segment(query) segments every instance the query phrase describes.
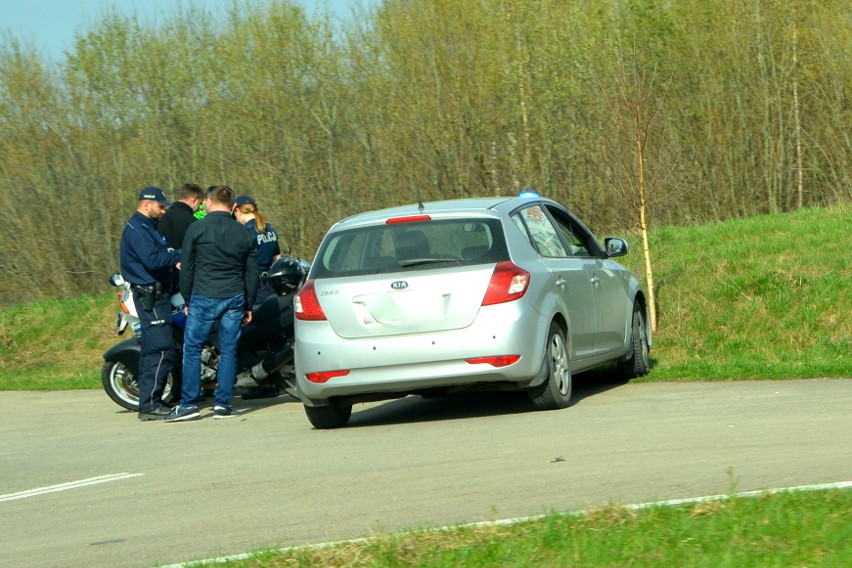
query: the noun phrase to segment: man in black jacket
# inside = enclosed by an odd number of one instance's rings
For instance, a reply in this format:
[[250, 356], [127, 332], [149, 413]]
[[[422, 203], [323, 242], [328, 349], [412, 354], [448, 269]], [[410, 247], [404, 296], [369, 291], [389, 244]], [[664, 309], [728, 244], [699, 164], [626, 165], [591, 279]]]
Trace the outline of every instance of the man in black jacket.
[[192, 183], [184, 183], [178, 192], [178, 200], [171, 205], [160, 220], [157, 229], [159, 233], [166, 237], [167, 246], [174, 249], [181, 249], [186, 231], [191, 223], [197, 220], [194, 214], [205, 197], [205, 191], [199, 185]]
[[[178, 200], [172, 203], [160, 220], [157, 226], [157, 231], [165, 237], [168, 248], [176, 250], [180, 249], [187, 229], [191, 223], [197, 220], [194, 214], [205, 197], [206, 193], [199, 185], [192, 183], [184, 183], [178, 192]], [[174, 278], [168, 291], [172, 293], [180, 292], [178, 279]]]
[[200, 417], [196, 401], [200, 394], [201, 350], [214, 324], [218, 322], [220, 360], [218, 365], [213, 418], [228, 418], [238, 414], [231, 407], [236, 371], [237, 343], [239, 339], [242, 325], [247, 325], [252, 319], [251, 307], [256, 297], [258, 285], [258, 272], [256, 246], [249, 232], [231, 216], [235, 201], [234, 191], [226, 186], [213, 186], [207, 192], [205, 203], [207, 214], [204, 219], [192, 224], [187, 231], [182, 246], [180, 288], [187, 302], [186, 312], [188, 317], [184, 337], [182, 401], [165, 420], [169, 422], [192, 420]]

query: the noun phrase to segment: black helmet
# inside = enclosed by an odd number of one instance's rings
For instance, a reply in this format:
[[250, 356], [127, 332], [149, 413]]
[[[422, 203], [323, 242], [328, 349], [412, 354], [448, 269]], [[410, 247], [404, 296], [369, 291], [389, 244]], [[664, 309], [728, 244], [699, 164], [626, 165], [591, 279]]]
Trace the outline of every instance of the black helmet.
[[276, 294], [281, 295], [286, 295], [298, 289], [303, 283], [307, 275], [307, 271], [306, 266], [310, 266], [305, 261], [293, 257], [283, 256], [274, 262], [268, 272], [268, 281], [275, 290]]

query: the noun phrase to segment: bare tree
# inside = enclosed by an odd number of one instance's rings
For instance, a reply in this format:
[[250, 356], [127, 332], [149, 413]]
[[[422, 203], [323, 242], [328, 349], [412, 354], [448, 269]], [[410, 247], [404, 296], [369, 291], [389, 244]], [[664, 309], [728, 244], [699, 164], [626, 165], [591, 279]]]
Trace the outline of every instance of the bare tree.
[[653, 194], [674, 166], [679, 153], [664, 147], [665, 141], [660, 139], [658, 155], [675, 155], [674, 159], [656, 161], [662, 175], [649, 176], [648, 163], [648, 143], [653, 133], [662, 131], [657, 127], [672, 80], [671, 74], [663, 85], [659, 84], [657, 65], [643, 67], [638, 60], [637, 50], [634, 42], [630, 55], [625, 54], [619, 42], [618, 49], [618, 73], [606, 80], [612, 87], [606, 88], [602, 79], [597, 82], [603, 100], [608, 102], [622, 144], [608, 144], [605, 158], [613, 164], [602, 167], [601, 171], [607, 172], [607, 178], [634, 212], [642, 245], [650, 324], [653, 331], [657, 330], [657, 310], [651, 247], [649, 239], [650, 221], [650, 205]]

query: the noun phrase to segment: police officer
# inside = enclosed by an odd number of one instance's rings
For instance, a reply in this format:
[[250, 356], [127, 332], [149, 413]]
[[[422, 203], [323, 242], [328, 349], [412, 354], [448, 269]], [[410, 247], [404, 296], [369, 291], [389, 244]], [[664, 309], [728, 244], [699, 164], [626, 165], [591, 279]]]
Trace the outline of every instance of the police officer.
[[[248, 229], [256, 245], [258, 270], [261, 276], [256, 301], [259, 305], [267, 298], [275, 295], [275, 290], [267, 280], [270, 268], [274, 261], [281, 257], [281, 252], [276, 231], [270, 224], [266, 223], [258, 208], [255, 198], [248, 195], [241, 195], [235, 199], [234, 217]], [[247, 400], [251, 399], [275, 397], [280, 393], [280, 388], [276, 385], [265, 387], [259, 387], [253, 379], [243, 378], [238, 381], [237, 386], [250, 388], [241, 397]]]
[[131, 285], [133, 298], [141, 324], [141, 348], [138, 374], [139, 392], [139, 403], [138, 416], [140, 420], [164, 420], [170, 411], [161, 401], [166, 379], [176, 362], [176, 353], [173, 346], [171, 320], [171, 304], [168, 292], [170, 284], [173, 280], [173, 271], [181, 259], [181, 251], [168, 248], [165, 237], [158, 233], [156, 226], [170, 204], [159, 187], [146, 187], [139, 193], [137, 210], [125, 225], [120, 244], [120, 266], [122, 275]]
[[258, 209], [256, 200], [248, 195], [241, 195], [235, 199], [234, 217], [248, 229], [256, 243], [258, 270], [262, 276], [256, 302], [260, 303], [268, 297], [275, 294], [274, 288], [266, 281], [266, 276], [273, 262], [281, 256], [277, 233], [271, 225], [265, 222]]

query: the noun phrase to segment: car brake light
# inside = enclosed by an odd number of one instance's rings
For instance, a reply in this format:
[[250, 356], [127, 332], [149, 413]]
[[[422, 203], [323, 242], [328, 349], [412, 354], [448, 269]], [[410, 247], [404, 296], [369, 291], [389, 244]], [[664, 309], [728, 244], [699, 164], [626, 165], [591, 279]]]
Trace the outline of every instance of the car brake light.
[[324, 383], [331, 379], [336, 377], [345, 376], [349, 374], [349, 370], [338, 370], [334, 371], [325, 371], [319, 372], [309, 373], [305, 375], [307, 379], [311, 382], [318, 383]]
[[318, 300], [313, 280], [308, 280], [299, 291], [294, 298], [293, 304], [295, 317], [300, 320], [315, 321], [323, 321], [327, 319]]
[[528, 288], [530, 280], [530, 274], [509, 261], [503, 261], [498, 263], [495, 267], [484, 298], [482, 302], [483, 306], [503, 303], [515, 300], [522, 297]]
[[386, 224], [394, 224], [414, 222], [431, 221], [431, 215], [413, 215], [411, 216], [407, 216], [390, 218], [386, 220]]
[[465, 360], [470, 364], [488, 364], [494, 367], [505, 367], [514, 364], [520, 359], [520, 355], [503, 355], [501, 356], [495, 356], [471, 358]]

